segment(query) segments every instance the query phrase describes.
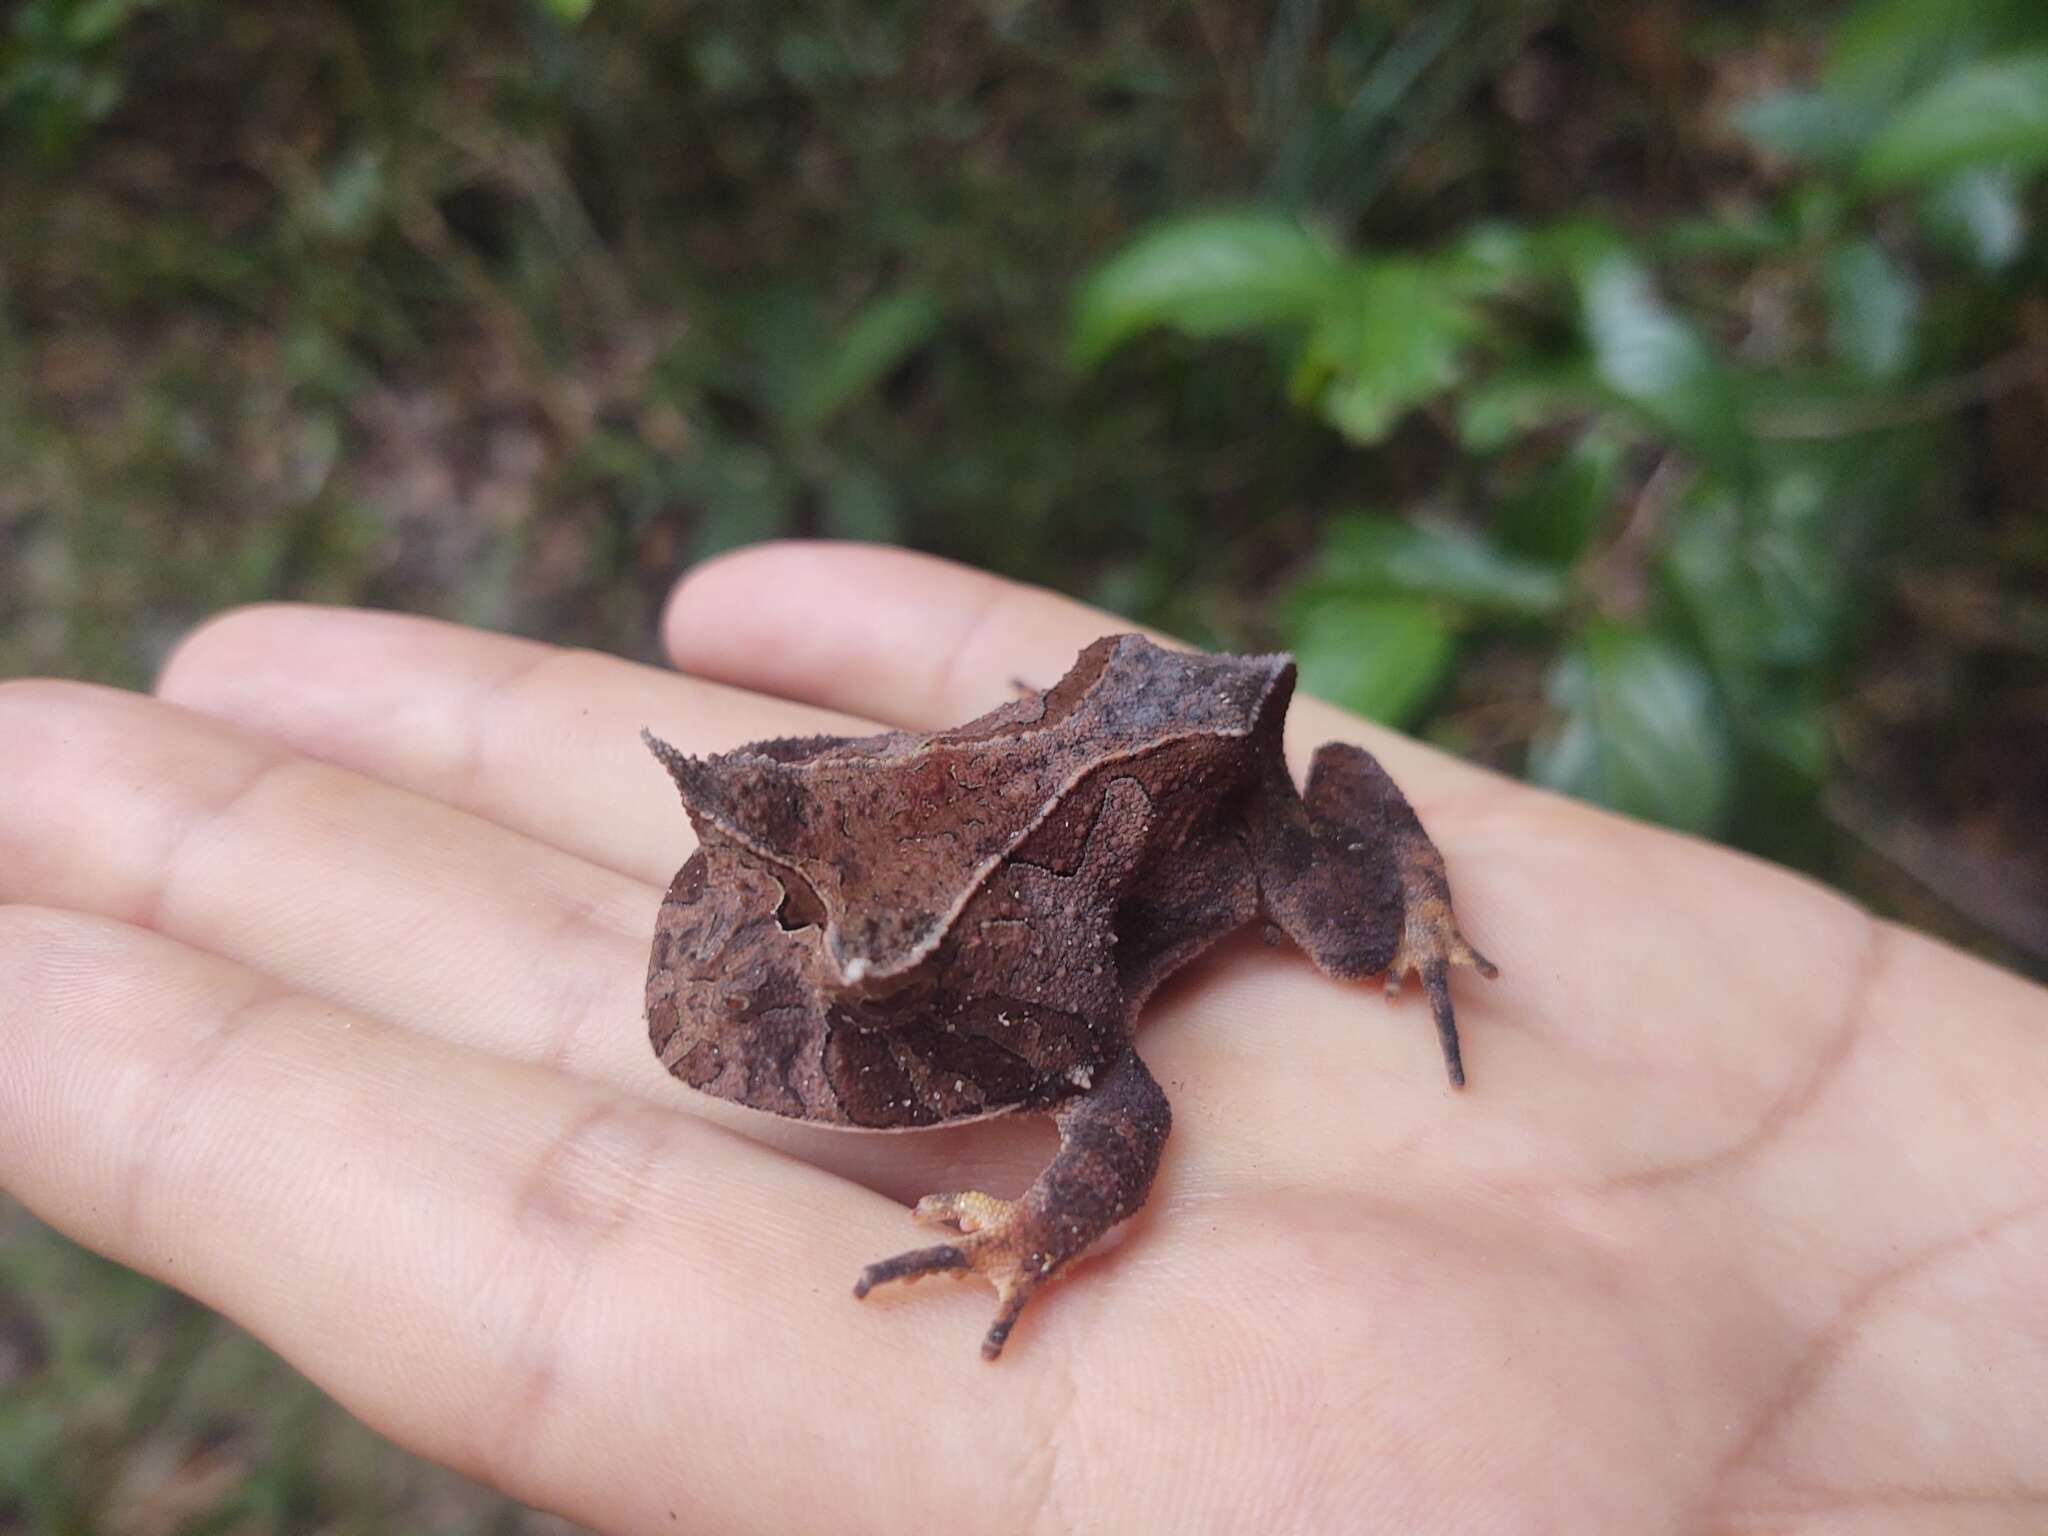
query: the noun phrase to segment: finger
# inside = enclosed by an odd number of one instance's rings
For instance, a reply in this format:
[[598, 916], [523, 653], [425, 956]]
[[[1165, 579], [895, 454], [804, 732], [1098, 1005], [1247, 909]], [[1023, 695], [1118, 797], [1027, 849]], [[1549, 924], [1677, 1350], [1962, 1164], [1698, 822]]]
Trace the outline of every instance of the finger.
[[[1750, 990], [1746, 977], [1727, 973], [1712, 985], [1691, 985], [1697, 955], [1659, 943], [1616, 940], [1649, 924], [1660, 934], [1695, 934], [1756, 910], [1753, 894], [1736, 907], [1719, 901], [1723, 887], [1750, 888], [1749, 872], [1718, 857], [1710, 868], [1697, 850], [1674, 848], [1649, 856], [1640, 830], [1564, 808], [1545, 797], [1513, 794], [1475, 816], [1476, 806], [1432, 825], [1458, 882], [1461, 918], [1484, 947], [1499, 947], [1511, 981], [1459, 1001], [1468, 1023], [1478, 1022], [1481, 1055], [1498, 1062], [1502, 1044], [1487, 1043], [1483, 1009], [1511, 1014], [1518, 1031], [1580, 1050], [1589, 1038], [1636, 1082], [1641, 1057], [1669, 1057], [1682, 1041], [1693, 1082], [1727, 1077], [1734, 1092], [1691, 1096], [1725, 1106], [1693, 1139], [1710, 1141], [1723, 1135], [1718, 1120], [1747, 1113], [1755, 1091], [1772, 1092], [1781, 1054], [1765, 1049], [1772, 1030], [1734, 1031], [1705, 1018], [1697, 1032], [1676, 1029], [1681, 1015]], [[1742, 956], [1761, 999], [1782, 995], [1786, 973], [1823, 974], [1836, 966], [1840, 923], [1824, 912], [1813, 921], [1763, 926], [1744, 916], [1719, 953]], [[1668, 1142], [1674, 1129], [1702, 1119], [1696, 1109], [1674, 1117], [1638, 1089], [1614, 1102], [1641, 1106], [1645, 1143]], [[822, 1143], [794, 1142], [871, 1182], [828, 1137]], [[922, 1166], [922, 1158], [889, 1153], [873, 1159], [885, 1171]], [[1300, 1066], [1306, 1059], [1297, 1034], [1288, 1037], [1291, 1054], [1266, 1057]], [[1680, 857], [1694, 875], [1676, 883], [1658, 872]], [[918, 1192], [914, 1174], [883, 1186], [907, 1197]], [[1817, 948], [1796, 937], [1816, 924], [1831, 937]], [[1601, 934], [1611, 941], [1597, 959], [1587, 951], [1587, 938]], [[1709, 1046], [1725, 1060], [1710, 1074], [1701, 1058]], [[1236, 1096], [1248, 1097], [1242, 1071], [1232, 1068]], [[1767, 1022], [1777, 1013], [1762, 1007], [1744, 1016]], [[1516, 950], [1539, 961], [1535, 969], [1516, 959]], [[1572, 890], [1570, 903], [1554, 899], [1560, 889]]]
[[679, 582], [662, 621], [669, 651], [686, 672], [915, 729], [955, 725], [1014, 696], [1013, 680], [1040, 687], [1062, 675], [1078, 650], [1102, 634], [1131, 627], [1079, 603], [926, 555], [879, 546], [782, 541], [743, 549], [696, 567]]
[[871, 726], [609, 657], [402, 615], [280, 603], [238, 610], [207, 623], [181, 642], [157, 683], [158, 696], [274, 739], [302, 753], [456, 806], [592, 862], [664, 886], [680, 862], [687, 832], [672, 783], [639, 742], [642, 727], [699, 751], [722, 750], [767, 736], [869, 730]]
[[1034, 1127], [1003, 1128], [967, 1139], [952, 1131], [901, 1143], [778, 1119], [691, 1092], [662, 1072], [647, 1043], [641, 997], [659, 889], [539, 844], [486, 822], [145, 697], [71, 684], [13, 683], [0, 696], [0, 899], [70, 907], [150, 927], [351, 1009], [518, 1061], [544, 1064], [727, 1124], [909, 1201], [963, 1163], [1008, 1184], [1042, 1146]]
[[[523, 1062], [545, 1064], [729, 1126], [903, 1200], [963, 1184], [1014, 1192], [1044, 1163], [1050, 1135], [1039, 1121], [956, 1127], [906, 1137], [864, 1135], [772, 1117], [692, 1092], [662, 1072], [647, 1044], [641, 996], [658, 890], [436, 803], [333, 767], [156, 700], [77, 684], [14, 684], [0, 690], [0, 828], [0, 897], [100, 913], [153, 928], [361, 1013]], [[1143, 1048], [1166, 1082], [1185, 1089], [1185, 1123], [1215, 1122], [1222, 1133], [1191, 1140], [1184, 1170], [1213, 1189], [1322, 1167], [1339, 1142], [1362, 1158], [1406, 1133], [1408, 1115], [1441, 1113], [1432, 1092], [1358, 1133], [1352, 1104], [1385, 1069], [1415, 1073], [1434, 1086], [1437, 1068], [1416, 1031], [1359, 1031], [1360, 1005], [1290, 960], [1248, 968], [1239, 953], [1232, 986], [1184, 986], [1150, 1009]], [[1299, 1104], [1304, 1071], [1324, 1085], [1311, 1114]]]
[[[1040, 688], [1062, 676], [1083, 646], [1103, 634], [1132, 629], [1128, 622], [1057, 595], [924, 555], [876, 546], [791, 542], [749, 547], [695, 568], [676, 586], [664, 617], [664, 642], [679, 668], [702, 678], [899, 726], [930, 730], [959, 723], [1014, 697], [1017, 683]], [[1289, 755], [1333, 738], [1366, 744], [1402, 782], [1412, 801], [1511, 788], [1504, 779], [1306, 698], [1289, 712]]]
[[[821, 1173], [693, 1121], [583, 1084], [377, 1025], [157, 936], [94, 918], [20, 907], [0, 909], [0, 1182], [41, 1216], [102, 1253], [165, 1279], [245, 1324], [380, 1431], [523, 1498], [614, 1529], [841, 1529], [878, 1527], [892, 1510], [934, 1520], [938, 1505], [1015, 1517], [983, 1477], [988, 1453], [935, 1457], [932, 1438], [993, 1431], [990, 1419], [1039, 1424], [1057, 1373], [1010, 1372], [999, 1396], [968, 1366], [987, 1296], [944, 1287], [922, 1298], [921, 1325], [847, 1301], [841, 1281], [900, 1234], [900, 1212]], [[801, 1476], [785, 1463], [801, 1445]]]

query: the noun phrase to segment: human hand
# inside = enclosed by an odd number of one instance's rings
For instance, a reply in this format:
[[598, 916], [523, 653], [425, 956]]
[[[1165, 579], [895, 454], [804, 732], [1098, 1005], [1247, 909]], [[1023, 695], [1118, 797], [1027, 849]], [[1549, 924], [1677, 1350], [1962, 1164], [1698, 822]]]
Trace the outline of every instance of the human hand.
[[1446, 856], [1464, 929], [1502, 968], [1497, 984], [1456, 983], [1471, 1089], [1448, 1092], [1425, 1005], [1327, 981], [1296, 953], [1236, 941], [1178, 976], [1151, 1006], [1138, 1045], [1176, 1109], [1161, 1177], [1126, 1240], [1040, 1296], [997, 1366], [976, 1357], [988, 1293], [935, 1281], [852, 1302], [859, 1267], [913, 1239], [902, 1203], [937, 1187], [1021, 1188], [1052, 1146], [1037, 1123], [871, 1137], [768, 1119], [692, 1093], [663, 1074], [645, 1041], [640, 994], [655, 905], [689, 842], [673, 790], [636, 740], [644, 723], [694, 752], [812, 730], [952, 724], [1063, 668], [1111, 620], [1072, 604], [919, 557], [871, 549], [774, 545], [710, 564], [683, 582], [666, 633], [684, 676], [393, 615], [270, 607], [226, 616], [187, 641], [152, 699], [40, 681], [0, 689], [0, 1184], [57, 1227], [241, 1320], [382, 1433], [535, 1503], [614, 1530], [2039, 1531], [2048, 1506], [2048, 999], [2039, 989], [1893, 927], [1780, 870], [1528, 790], [1302, 700], [1289, 741], [1359, 740], [1387, 763]]

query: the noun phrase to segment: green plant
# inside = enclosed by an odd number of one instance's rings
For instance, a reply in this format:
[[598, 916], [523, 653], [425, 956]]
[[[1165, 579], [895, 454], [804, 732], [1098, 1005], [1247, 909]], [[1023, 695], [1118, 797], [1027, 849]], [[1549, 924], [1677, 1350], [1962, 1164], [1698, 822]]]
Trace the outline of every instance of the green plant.
[[[1178, 218], [1140, 236], [1089, 274], [1070, 312], [1071, 357], [1091, 369], [1146, 330], [1256, 338], [1288, 361], [1292, 401], [1365, 450], [1382, 444], [1418, 412], [1453, 442], [1433, 509], [1363, 510], [1336, 518], [1288, 604], [1283, 623], [1310, 687], [1385, 721], [1457, 737], [1457, 712], [1440, 710], [1465, 656], [1543, 655], [1541, 722], [1525, 734], [1524, 768], [1532, 778], [1635, 814], [1808, 861], [1818, 856], [1817, 800], [1831, 765], [1827, 706], [1857, 650], [1875, 591], [1939, 484], [1958, 409], [2026, 377], [2023, 355], [1993, 356], [2043, 255], [2031, 238], [2026, 177], [2048, 163], [2048, 10], [2011, 0], [1868, 0], [1840, 24], [1816, 85], [1746, 102], [1732, 126], [1781, 170], [1772, 197], [1749, 209], [1628, 231], [1599, 219], [1476, 228], [1428, 249], [1347, 251], [1314, 215], [1242, 209]], [[1788, 296], [1765, 322], [1687, 299], [1755, 287]]]
[[780, 287], [721, 298], [703, 308], [717, 318], [669, 348], [655, 364], [649, 390], [669, 427], [667, 443], [649, 443], [646, 434], [599, 429], [567, 470], [571, 481], [600, 486], [630, 536], [679, 503], [700, 509], [690, 554], [698, 558], [753, 539], [805, 531], [843, 538], [890, 540], [901, 536], [903, 513], [898, 495], [871, 457], [836, 440], [827, 427], [931, 338], [943, 319], [940, 303], [926, 288], [910, 288], [872, 299], [836, 326], [829, 323], [816, 294], [808, 288]]
[[5, 35], [0, 37], [0, 133], [24, 136], [46, 161], [60, 161], [86, 132], [109, 116], [121, 102], [127, 75], [120, 47], [123, 32], [139, 14], [160, 7], [165, 0], [24, 0], [8, 21]]

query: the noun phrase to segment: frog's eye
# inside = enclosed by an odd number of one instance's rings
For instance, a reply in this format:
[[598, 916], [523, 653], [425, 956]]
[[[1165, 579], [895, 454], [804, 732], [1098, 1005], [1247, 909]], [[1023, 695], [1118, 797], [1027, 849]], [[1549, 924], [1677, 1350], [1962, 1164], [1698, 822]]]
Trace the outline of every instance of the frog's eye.
[[826, 920], [824, 903], [812, 885], [794, 870], [780, 869], [775, 873], [784, 893], [775, 913], [779, 926], [786, 931], [823, 926]]

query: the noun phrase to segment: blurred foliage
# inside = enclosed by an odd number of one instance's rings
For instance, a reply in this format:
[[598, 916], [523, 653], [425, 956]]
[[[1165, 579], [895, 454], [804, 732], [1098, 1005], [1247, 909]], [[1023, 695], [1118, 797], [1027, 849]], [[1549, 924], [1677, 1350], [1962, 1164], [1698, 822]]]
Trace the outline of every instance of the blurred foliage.
[[[1310, 688], [1502, 769], [1806, 866], [1877, 906], [2040, 972], [2048, 962], [2048, 519], [2048, 237], [2048, 10], [2035, 1], [1541, 0], [1139, 0], [1114, 8], [1035, 0], [689, 0], [15, 0], [0, 23], [0, 669], [144, 683], [178, 634], [221, 605], [272, 596], [388, 605], [647, 656], [656, 608], [679, 566], [778, 533], [898, 541], [1055, 586], [1203, 643], [1296, 649]], [[42, 1238], [15, 1216], [0, 1250], [0, 1530], [527, 1529], [376, 1449], [239, 1336]]]
[[[1826, 717], [1908, 533], [1936, 507], [1943, 467], [1957, 457], [1951, 382], [1976, 366], [2004, 384], [2008, 341], [2045, 265], [2027, 202], [2031, 174], [2048, 165], [2048, 8], [1991, 1], [1867, 0], [1840, 19], [1817, 84], [1748, 98], [1729, 115], [1738, 132], [1794, 169], [1765, 195], [1724, 213], [1681, 212], [1628, 229], [1583, 215], [1541, 224], [1486, 222], [1427, 249], [1341, 249], [1338, 224], [1318, 205], [1174, 217], [1100, 264], [1081, 289], [1069, 328], [1074, 357], [1091, 366], [1148, 329], [1263, 338], [1289, 360], [1291, 401], [1363, 448], [1385, 443], [1410, 413], [1431, 410], [1458, 438], [1457, 498], [1477, 527], [1362, 512], [1337, 517], [1295, 595], [1288, 628], [1310, 687], [1395, 725], [1426, 723], [1473, 636], [1500, 633], [1548, 650], [1545, 720], [1526, 748], [1531, 778], [1632, 813], [1809, 863], [1822, 857], [1819, 800], [1835, 764]], [[1723, 339], [1709, 304], [1768, 276], [1785, 313]], [[1665, 294], [1699, 295], [1697, 314]]]

